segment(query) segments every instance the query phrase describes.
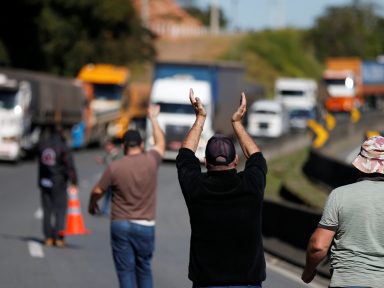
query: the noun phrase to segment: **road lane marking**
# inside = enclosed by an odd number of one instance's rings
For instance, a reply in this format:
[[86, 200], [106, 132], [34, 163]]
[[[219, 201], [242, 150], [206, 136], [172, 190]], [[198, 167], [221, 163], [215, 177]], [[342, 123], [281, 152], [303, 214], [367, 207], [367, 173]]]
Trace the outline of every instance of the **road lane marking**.
[[43, 218], [43, 211], [41, 207], [40, 207], [35, 211], [34, 216], [35, 218], [39, 220]]
[[269, 261], [266, 263], [268, 268], [279, 274], [284, 276], [289, 279], [301, 285], [306, 285], [307, 287], [316, 288], [324, 288], [324, 286], [319, 284], [314, 283], [306, 284], [301, 280], [300, 276], [295, 273], [289, 271], [283, 268], [276, 265], [277, 261], [273, 261], [273, 258], [272, 261]]
[[34, 241], [28, 241], [28, 246], [29, 252], [32, 257], [39, 258], [44, 258], [44, 254], [42, 245], [41, 244], [41, 243]]

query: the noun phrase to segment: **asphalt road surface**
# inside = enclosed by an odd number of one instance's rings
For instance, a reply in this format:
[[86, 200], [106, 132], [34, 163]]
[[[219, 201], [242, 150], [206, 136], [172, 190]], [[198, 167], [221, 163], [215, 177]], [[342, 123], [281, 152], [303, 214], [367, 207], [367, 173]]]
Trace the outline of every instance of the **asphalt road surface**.
[[[48, 248], [41, 245], [43, 241], [41, 223], [40, 195], [37, 186], [37, 164], [33, 161], [26, 161], [16, 165], [0, 163], [0, 228], [0, 287], [9, 288], [91, 288], [118, 287], [109, 245], [109, 218], [100, 216], [95, 217], [87, 214], [86, 209], [90, 191], [102, 172], [103, 166], [96, 164], [95, 157], [102, 152], [96, 149], [75, 152], [75, 161], [80, 179], [79, 188], [79, 197], [81, 202], [82, 214], [85, 225], [92, 232], [88, 235], [71, 236], [67, 238], [67, 247], [63, 249], [57, 248]], [[159, 176], [156, 236], [156, 249], [153, 261], [154, 282], [156, 288], [186, 288], [191, 287], [191, 282], [187, 279], [189, 239], [190, 234], [187, 211], [178, 185], [176, 171], [174, 163], [164, 162], [161, 167]], [[267, 281], [263, 283], [263, 287], [274, 288], [327, 287], [328, 283], [322, 279], [310, 286], [303, 284], [300, 280], [301, 269], [292, 266], [277, 259], [268, 256], [267, 271]]]

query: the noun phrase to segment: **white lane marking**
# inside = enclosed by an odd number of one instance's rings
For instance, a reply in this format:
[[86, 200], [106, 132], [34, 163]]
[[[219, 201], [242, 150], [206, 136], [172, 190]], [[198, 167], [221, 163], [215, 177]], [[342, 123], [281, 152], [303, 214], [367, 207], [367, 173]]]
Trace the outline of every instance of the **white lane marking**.
[[284, 276], [289, 279], [301, 285], [307, 285], [308, 287], [315, 288], [324, 288], [324, 286], [320, 285], [315, 283], [305, 284], [298, 275], [283, 268], [276, 265], [274, 264], [278, 262], [276, 261], [269, 261], [266, 263], [268, 268], [279, 274]]
[[43, 218], [43, 211], [41, 207], [40, 207], [35, 211], [34, 216], [35, 218], [39, 220]]
[[29, 252], [32, 257], [39, 258], [44, 258], [44, 254], [42, 245], [41, 244], [41, 243], [34, 241], [28, 241], [28, 246]]

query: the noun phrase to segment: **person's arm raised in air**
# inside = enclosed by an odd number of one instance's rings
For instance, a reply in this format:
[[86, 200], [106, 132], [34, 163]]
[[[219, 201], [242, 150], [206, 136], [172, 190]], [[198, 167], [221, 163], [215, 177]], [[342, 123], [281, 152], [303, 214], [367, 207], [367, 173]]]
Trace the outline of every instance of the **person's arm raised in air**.
[[166, 143], [164, 133], [159, 125], [157, 117], [160, 111], [160, 106], [158, 105], [150, 105], [148, 108], [147, 112], [147, 116], [151, 123], [154, 141], [154, 145], [152, 149], [156, 150], [161, 156], [162, 157], [164, 156]]
[[232, 125], [242, 150], [244, 154], [247, 159], [253, 154], [261, 151], [253, 139], [248, 133], [242, 123], [242, 120], [246, 112], [246, 97], [244, 93], [242, 93], [241, 96], [240, 106], [238, 108], [234, 113], [232, 116]]
[[196, 116], [195, 122], [189, 131], [182, 144], [183, 149], [184, 148], [188, 148], [194, 152], [196, 152], [200, 138], [204, 125], [206, 117], [206, 111], [200, 99], [199, 98], [194, 96], [194, 93], [192, 89], [190, 89], [189, 98], [195, 112]]

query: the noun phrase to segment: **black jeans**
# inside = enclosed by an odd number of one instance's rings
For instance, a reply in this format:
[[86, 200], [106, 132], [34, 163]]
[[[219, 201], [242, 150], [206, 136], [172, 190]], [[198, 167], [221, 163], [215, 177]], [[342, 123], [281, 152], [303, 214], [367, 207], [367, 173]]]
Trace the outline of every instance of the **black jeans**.
[[67, 206], [68, 195], [67, 197], [66, 185], [59, 185], [52, 188], [41, 188], [41, 197], [43, 213], [43, 232], [45, 239], [49, 238], [58, 239], [63, 239], [64, 235], [60, 232], [65, 229]]

